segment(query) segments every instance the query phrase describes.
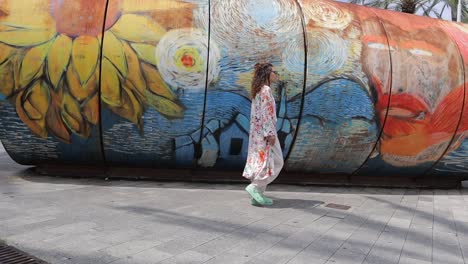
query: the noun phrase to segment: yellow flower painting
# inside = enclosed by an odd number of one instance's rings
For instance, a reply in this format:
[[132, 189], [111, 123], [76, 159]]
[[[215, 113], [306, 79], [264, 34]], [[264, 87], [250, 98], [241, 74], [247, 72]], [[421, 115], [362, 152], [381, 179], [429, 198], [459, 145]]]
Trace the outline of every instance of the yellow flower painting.
[[[175, 0], [111, 0], [107, 6], [105, 0], [39, 0], [29, 1], [1, 0], [0, 6], [0, 92], [15, 105], [17, 114], [34, 134], [43, 138], [52, 135], [64, 142], [70, 143], [72, 134], [77, 134], [85, 138], [89, 137], [93, 126], [99, 123], [101, 104], [116, 114], [142, 128], [142, 116], [147, 107], [154, 107], [160, 114], [169, 119], [183, 117], [185, 108], [179, 100], [175, 92], [179, 79], [173, 72], [183, 71], [190, 86], [199, 87], [202, 78], [205, 83], [206, 65], [203, 47], [207, 41], [206, 33], [192, 27], [194, 4]], [[173, 48], [172, 57], [160, 59], [157, 57], [168, 55], [164, 47], [157, 47], [160, 41], [171, 43], [170, 38], [177, 38], [177, 33], [195, 36], [202, 40], [199, 47], [190, 46], [193, 41], [188, 41], [186, 45]], [[167, 73], [164, 77], [159, 67], [164, 68]], [[169, 39], [163, 41], [166, 34]]]

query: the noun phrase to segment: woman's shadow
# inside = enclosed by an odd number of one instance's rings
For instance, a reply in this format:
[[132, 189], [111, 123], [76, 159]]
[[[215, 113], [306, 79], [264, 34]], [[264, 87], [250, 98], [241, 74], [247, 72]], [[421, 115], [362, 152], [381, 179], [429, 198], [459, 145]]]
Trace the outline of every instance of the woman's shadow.
[[293, 199], [279, 198], [271, 195], [267, 197], [274, 199], [274, 204], [270, 206], [265, 206], [265, 208], [270, 208], [281, 209], [285, 208], [300, 209], [304, 211], [310, 211], [314, 209], [316, 207], [320, 205], [324, 204], [324, 202], [315, 200], [299, 199]]

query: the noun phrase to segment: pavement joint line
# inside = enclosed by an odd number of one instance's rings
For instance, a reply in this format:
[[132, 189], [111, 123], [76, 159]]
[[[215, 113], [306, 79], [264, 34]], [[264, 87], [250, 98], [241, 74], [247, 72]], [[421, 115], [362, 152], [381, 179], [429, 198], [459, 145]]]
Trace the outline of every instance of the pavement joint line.
[[381, 230], [375, 241], [374, 241], [372, 245], [369, 249], [364, 259], [363, 258], [363, 262], [365, 262], [373, 248], [384, 232], [388, 225], [388, 224], [391, 220], [397, 211], [399, 209], [395, 208], [392, 214], [388, 219], [385, 225]]
[[458, 234], [458, 220], [457, 222], [453, 214], [453, 210], [450, 210], [450, 214], [455, 226], [456, 233], [456, 237], [458, 242], [458, 250], [460, 251], [462, 258], [464, 262], [464, 263], [468, 263], [468, 256], [465, 256], [464, 251], [460, 249], [462, 249], [462, 245], [460, 241], [460, 238]]
[[[412, 216], [411, 221], [407, 230], [406, 229], [405, 237], [405, 241], [404, 241], [400, 251], [400, 253], [398, 257], [398, 263], [400, 262], [402, 253], [408, 237], [408, 235], [410, 231], [412, 223], [416, 214], [417, 208], [417, 204], [416, 202], [414, 209], [412, 211]], [[419, 193], [418, 191], [418, 195], [419, 197]]]
[[434, 198], [434, 194], [432, 191], [432, 229], [431, 236], [432, 234], [431, 241], [431, 263], [433, 263], [434, 257], [433, 248], [434, 250], [434, 218], [435, 220], [434, 214], [435, 216], [434, 209], [435, 211], [434, 206], [435, 205]]

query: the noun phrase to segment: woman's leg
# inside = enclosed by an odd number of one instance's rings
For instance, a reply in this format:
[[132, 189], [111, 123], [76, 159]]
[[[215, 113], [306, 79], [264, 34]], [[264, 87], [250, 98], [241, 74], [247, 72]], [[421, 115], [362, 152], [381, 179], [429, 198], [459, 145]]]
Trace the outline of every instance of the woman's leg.
[[262, 185], [257, 187], [262, 194], [266, 191], [267, 185]]
[[248, 192], [252, 199], [252, 204], [255, 205], [272, 205], [273, 203], [274, 202], [270, 199], [264, 196], [262, 192], [261, 193], [262, 187], [264, 185], [260, 185], [260, 187], [255, 183], [251, 183], [244, 189]]
[[278, 140], [276, 140], [274, 145], [271, 150], [270, 158], [272, 158], [274, 163], [273, 168], [274, 170], [271, 176], [268, 177], [268, 178], [257, 181], [254, 179], [252, 180], [252, 184], [254, 184], [262, 193], [266, 191], [267, 185], [274, 181], [278, 176], [282, 169], [284, 165], [283, 155], [282, 152], [280, 144]]
[[[276, 140], [275, 143], [274, 147], [272, 149], [271, 158], [273, 159], [274, 165], [274, 171], [272, 175], [265, 180], [259, 181], [257, 181], [253, 180], [251, 185], [253, 185], [256, 189], [263, 197], [263, 198], [268, 204], [272, 204], [273, 202], [271, 199], [264, 196], [265, 190], [266, 192], [267, 185], [274, 181], [278, 176], [281, 171], [284, 164], [284, 162], [281, 148], [280, 144], [278, 140]], [[253, 203], [254, 205], [254, 201], [252, 201]]]
[[[274, 171], [272, 176], [270, 177], [269, 178], [267, 184], [269, 184], [275, 180], [277, 178], [281, 171], [284, 165], [283, 155], [280, 144], [278, 138], [277, 139], [273, 148], [272, 149], [272, 156], [274, 163]], [[266, 186], [265, 184], [264, 190], [266, 190]]]

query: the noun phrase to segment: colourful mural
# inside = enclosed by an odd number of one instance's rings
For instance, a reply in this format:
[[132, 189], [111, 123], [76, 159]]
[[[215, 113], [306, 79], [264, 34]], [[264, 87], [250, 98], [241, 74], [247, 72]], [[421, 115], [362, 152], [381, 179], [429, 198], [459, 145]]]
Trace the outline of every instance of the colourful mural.
[[461, 110], [461, 118], [457, 128], [457, 132], [446, 153], [434, 167], [434, 168], [430, 173], [435, 176], [441, 175], [456, 174], [464, 173], [468, 172], [467, 164], [468, 150], [468, 139], [466, 139], [468, 132], [468, 106], [467, 102], [468, 98], [468, 33], [468, 25], [464, 24], [455, 24], [444, 22], [442, 22], [442, 28], [455, 42], [458, 45], [463, 62], [464, 74], [464, 84], [465, 82], [464, 92], [462, 91], [463, 87], [459, 87], [455, 96], [463, 99], [463, 107]]
[[390, 60], [388, 51], [385, 45], [377, 46], [377, 40], [386, 41], [386, 35], [376, 16], [368, 10], [363, 11], [355, 6], [330, 2], [308, 1], [300, 1], [304, 15], [305, 20], [308, 50], [305, 100], [298, 133], [293, 149], [286, 163], [286, 168], [292, 170], [303, 170], [320, 173], [351, 173], [359, 168], [366, 160], [372, 151], [380, 133], [379, 117], [375, 110], [375, 84], [377, 77], [384, 82], [388, 82], [390, 74]]
[[2, 121], [1, 138], [4, 145], [14, 159], [22, 163], [32, 164], [39, 162], [101, 163], [102, 157], [100, 145], [99, 112], [100, 48], [102, 41], [102, 31], [106, 4], [106, 0], [90, 1], [68, 1], [54, 0], [24, 1], [6, 0], [0, 2], [0, 18], [1, 82], [3, 99], [0, 106]]
[[444, 21], [325, 0], [114, 0], [0, 0], [0, 138], [11, 157], [22, 164], [52, 164], [63, 163], [152, 167], [242, 169], [247, 156], [250, 109], [249, 92], [254, 63], [267, 61], [273, 63], [280, 75], [280, 81], [272, 85], [277, 105], [279, 140], [286, 160], [285, 170], [320, 174], [433, 176], [462, 175], [468, 171], [468, 110], [466, 106], [466, 82], [468, 75], [468, 26]]
[[[208, 86], [204, 124], [203, 135], [201, 146], [202, 155], [198, 161], [198, 165], [203, 167], [238, 168], [244, 164], [247, 156], [250, 110], [250, 86], [253, 73], [253, 65], [260, 61], [268, 61], [274, 64], [280, 76], [281, 81], [273, 85], [278, 107], [278, 133], [284, 156], [287, 154], [292, 145], [300, 113], [302, 96], [304, 87], [305, 44], [300, 8], [298, 4], [294, 1], [283, 0], [272, 2], [268, 0], [248, 1], [239, 1], [211, 0], [211, 15], [210, 48], [214, 45], [219, 47], [221, 59], [219, 63], [219, 81]], [[208, 64], [210, 69], [217, 65]], [[218, 129], [212, 129], [211, 124], [215, 125]], [[212, 154], [219, 151], [218, 155]]]
[[[384, 117], [383, 132], [378, 145], [379, 158], [387, 164], [382, 167], [379, 159], [369, 160], [358, 173], [370, 173], [391, 174], [398, 170], [400, 175], [409, 174], [423, 174], [430, 170], [441, 157], [454, 146], [450, 145], [459, 123], [463, 104], [464, 84], [463, 62], [456, 44], [443, 29], [439, 20], [437, 26], [428, 27], [426, 18], [397, 13], [390, 18], [387, 13], [380, 10], [374, 10], [383, 25], [388, 38], [388, 45], [392, 62], [391, 83], [384, 84], [377, 75], [375, 87], [378, 97], [375, 111]], [[391, 88], [383, 88], [387, 84]], [[403, 167], [406, 171], [399, 171]]]
[[[218, 73], [216, 65], [219, 59], [219, 53], [215, 44], [208, 49], [208, 17], [209, 4], [207, 0], [198, 1], [122, 1], [121, 21], [126, 16], [139, 22], [131, 20], [123, 22], [120, 31], [116, 36], [122, 35], [123, 43], [122, 57], [127, 62], [121, 64], [127, 80], [112, 77], [123, 73], [110, 61], [106, 62], [110, 70], [103, 69], [102, 90], [104, 97], [105, 78], [114, 79], [114, 84], [108, 85], [112, 101], [117, 100], [111, 107], [101, 108], [104, 148], [106, 160], [112, 164], [191, 167], [195, 166], [194, 147], [200, 140], [199, 136], [203, 117], [206, 85], [216, 81]], [[104, 34], [104, 53], [115, 53], [115, 48], [111, 42], [107, 42]], [[117, 24], [110, 29], [112, 33]], [[120, 86], [120, 90], [111, 91]], [[212, 65], [211, 69], [207, 68], [208, 64]], [[101, 98], [106, 103], [106, 97]]]

